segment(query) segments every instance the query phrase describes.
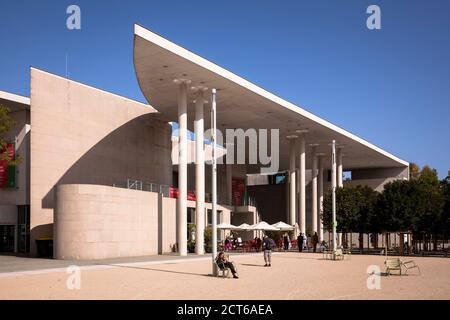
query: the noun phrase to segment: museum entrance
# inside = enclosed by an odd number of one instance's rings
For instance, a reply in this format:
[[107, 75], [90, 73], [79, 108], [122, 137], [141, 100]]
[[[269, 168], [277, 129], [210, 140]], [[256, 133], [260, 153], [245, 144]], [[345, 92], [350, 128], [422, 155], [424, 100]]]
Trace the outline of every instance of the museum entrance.
[[15, 225], [0, 225], [0, 253], [13, 253], [14, 251], [15, 230]]

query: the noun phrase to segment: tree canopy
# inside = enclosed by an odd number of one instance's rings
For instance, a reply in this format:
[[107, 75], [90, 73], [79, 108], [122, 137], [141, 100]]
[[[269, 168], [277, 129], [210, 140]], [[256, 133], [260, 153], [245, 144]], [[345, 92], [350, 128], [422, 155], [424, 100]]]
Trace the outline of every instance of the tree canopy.
[[[358, 186], [348, 186], [336, 189], [336, 209], [337, 231], [342, 232], [375, 233], [409, 231], [416, 233], [423, 232], [448, 236], [450, 224], [450, 176], [440, 182], [436, 171], [425, 165], [420, 171], [414, 173], [409, 180], [397, 180], [386, 184], [383, 191], [379, 194], [368, 187]], [[331, 219], [331, 193], [327, 193], [324, 198], [322, 217], [325, 229], [330, 230], [332, 226]]]

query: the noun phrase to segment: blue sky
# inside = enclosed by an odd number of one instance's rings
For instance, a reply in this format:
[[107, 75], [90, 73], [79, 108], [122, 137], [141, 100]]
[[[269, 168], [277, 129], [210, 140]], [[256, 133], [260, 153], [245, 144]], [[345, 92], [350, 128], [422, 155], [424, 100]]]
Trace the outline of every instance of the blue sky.
[[[450, 169], [449, 123], [450, 119], [450, 1], [442, 0], [421, 1], [335, 0], [295, 1], [234, 0], [220, 1], [118, 1], [42, 0], [38, 1], [0, 0], [0, 89], [29, 96], [29, 67], [33, 66], [65, 76], [67, 53], [70, 78], [131, 98], [144, 101], [136, 80], [132, 61], [133, 23], [138, 23], [280, 96], [406, 160], [423, 165], [428, 164], [438, 170], [440, 177], [444, 177]], [[66, 25], [66, 7], [74, 3], [81, 7], [81, 30], [67, 30]], [[366, 9], [372, 3], [381, 7], [381, 30], [367, 30], [366, 25]]]

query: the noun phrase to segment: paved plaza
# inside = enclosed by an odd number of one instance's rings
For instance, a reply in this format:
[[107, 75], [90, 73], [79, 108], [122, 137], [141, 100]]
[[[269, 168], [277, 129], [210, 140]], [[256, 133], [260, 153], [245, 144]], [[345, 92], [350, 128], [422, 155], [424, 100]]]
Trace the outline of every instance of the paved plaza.
[[42, 268], [30, 268], [34, 259], [27, 259], [29, 272], [23, 269], [12, 273], [5, 265], [13, 266], [14, 262], [21, 264], [21, 258], [9, 257], [0, 257], [0, 299], [219, 299], [223, 300], [238, 299], [402, 299], [450, 299], [450, 259], [444, 258], [414, 257], [414, 261], [420, 266], [421, 276], [414, 270], [407, 276], [380, 276], [380, 289], [368, 290], [367, 285], [367, 268], [371, 265], [378, 265], [384, 273], [384, 256], [354, 255], [349, 259], [342, 261], [331, 261], [322, 259], [322, 254], [292, 253], [274, 253], [272, 267], [264, 267], [262, 254], [237, 255], [231, 257], [237, 266], [240, 279], [224, 279], [211, 276], [211, 260], [206, 257], [197, 257], [179, 258], [171, 256], [131, 259], [124, 261], [105, 261], [94, 263], [81, 263], [81, 289], [68, 290], [66, 267], [70, 262], [47, 260], [45, 266], [40, 259], [34, 263]]

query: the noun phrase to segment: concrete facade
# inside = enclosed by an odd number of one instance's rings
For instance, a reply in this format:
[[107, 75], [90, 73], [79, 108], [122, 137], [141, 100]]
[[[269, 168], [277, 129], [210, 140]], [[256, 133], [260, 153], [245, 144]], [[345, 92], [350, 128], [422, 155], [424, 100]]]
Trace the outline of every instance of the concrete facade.
[[123, 183], [129, 178], [165, 185], [172, 184], [172, 170], [170, 165], [171, 135], [170, 125], [154, 119], [150, 116], [156, 112], [152, 107], [35, 69], [31, 69], [31, 166], [30, 170], [31, 238], [31, 253], [36, 254], [35, 241], [39, 236], [52, 236], [53, 211], [54, 207], [53, 187], [60, 184], [82, 184], [111, 185]]
[[157, 193], [105, 186], [81, 184], [56, 185], [54, 219], [54, 258], [59, 259], [82, 260], [102, 259], [120, 257], [152, 255], [158, 254], [158, 197]]

